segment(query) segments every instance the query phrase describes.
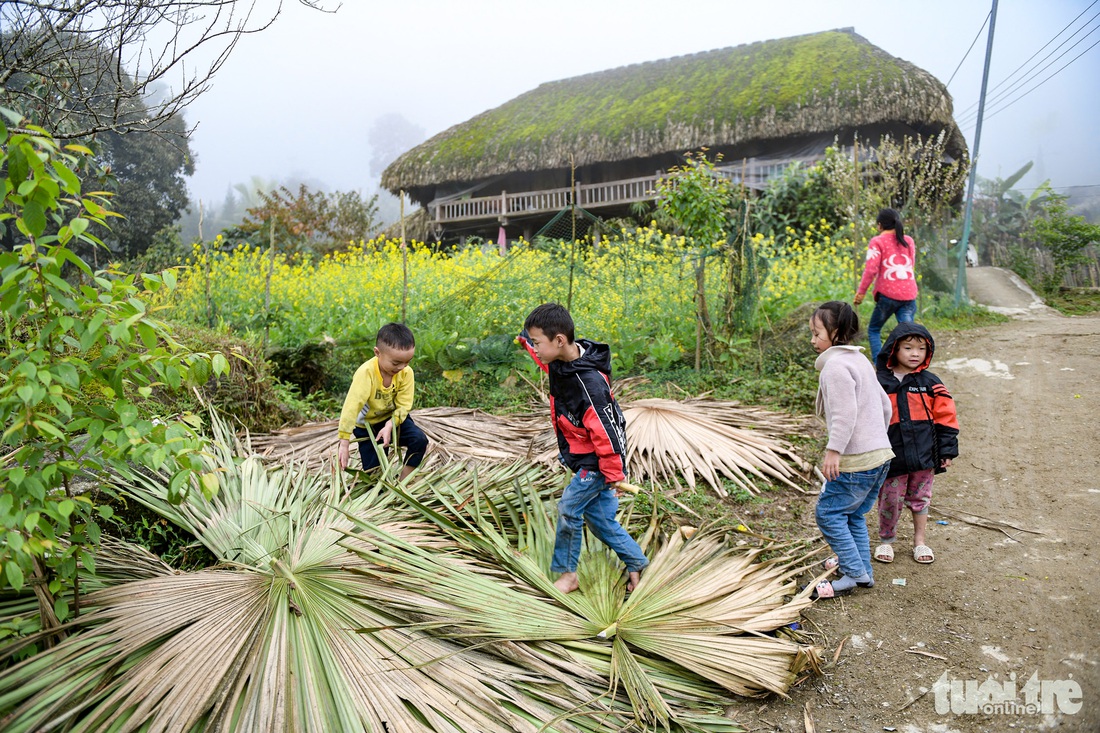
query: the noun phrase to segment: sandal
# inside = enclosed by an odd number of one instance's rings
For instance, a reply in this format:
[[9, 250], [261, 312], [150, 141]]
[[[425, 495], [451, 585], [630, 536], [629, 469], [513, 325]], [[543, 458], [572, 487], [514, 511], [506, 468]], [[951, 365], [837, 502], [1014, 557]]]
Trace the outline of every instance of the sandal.
[[874, 559], [883, 563], [891, 563], [894, 559], [894, 552], [891, 544], [883, 543], [876, 548], [874, 555]]
[[854, 588], [848, 588], [836, 591], [830, 581], [819, 582], [810, 596], [810, 600], [827, 599], [847, 595], [853, 592]]
[[934, 554], [931, 548], [924, 544], [913, 547], [913, 557], [915, 561], [921, 564], [931, 564], [935, 558]]

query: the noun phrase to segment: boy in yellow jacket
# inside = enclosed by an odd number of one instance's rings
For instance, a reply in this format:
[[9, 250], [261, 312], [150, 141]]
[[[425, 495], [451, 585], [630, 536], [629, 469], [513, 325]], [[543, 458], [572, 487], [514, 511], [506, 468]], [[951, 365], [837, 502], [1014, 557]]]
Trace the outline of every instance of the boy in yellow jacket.
[[377, 443], [385, 450], [391, 443], [408, 448], [400, 478], [405, 478], [421, 463], [428, 445], [428, 438], [409, 416], [414, 397], [414, 374], [409, 364], [415, 353], [415, 342], [411, 330], [403, 324], [388, 323], [378, 331], [373, 358], [362, 364], [355, 373], [341, 412], [338, 432], [339, 440], [338, 459], [341, 470], [347, 468], [350, 457], [350, 441], [353, 435], [357, 439], [364, 471], [380, 466]]

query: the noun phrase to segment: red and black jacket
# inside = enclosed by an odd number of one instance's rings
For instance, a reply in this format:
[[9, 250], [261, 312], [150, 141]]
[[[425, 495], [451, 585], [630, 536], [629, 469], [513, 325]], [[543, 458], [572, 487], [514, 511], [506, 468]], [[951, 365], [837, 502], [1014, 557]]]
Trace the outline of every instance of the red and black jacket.
[[608, 345], [584, 339], [575, 341], [583, 350], [581, 357], [571, 362], [557, 361], [543, 365], [525, 337], [521, 337], [521, 342], [535, 361], [549, 376], [551, 416], [558, 443], [562, 463], [575, 472], [583, 469], [599, 471], [608, 483], [625, 480], [626, 424], [624, 416], [611, 391], [611, 353]]
[[[939, 378], [927, 370], [934, 354], [934, 341], [927, 328], [915, 323], [901, 323], [891, 333], [876, 359], [877, 375], [880, 384], [891, 400], [893, 412], [888, 430], [891, 447], [895, 455], [888, 472], [889, 477], [930, 469], [938, 473], [946, 470], [939, 466], [942, 459], [955, 459], [958, 455], [958, 436], [959, 428], [954, 400]], [[897, 347], [900, 341], [910, 336], [920, 336], [927, 343], [927, 352], [923, 364], [899, 380], [893, 371]]]

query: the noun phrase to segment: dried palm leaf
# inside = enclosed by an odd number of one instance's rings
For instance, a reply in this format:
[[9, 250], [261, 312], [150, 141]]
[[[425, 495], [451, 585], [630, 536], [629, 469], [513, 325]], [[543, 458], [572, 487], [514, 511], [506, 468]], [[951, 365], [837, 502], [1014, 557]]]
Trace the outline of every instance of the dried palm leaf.
[[[415, 420], [430, 440], [425, 466], [431, 467], [457, 460], [472, 460], [482, 462], [512, 462], [518, 460], [546, 461], [552, 450], [556, 451], [556, 444], [546, 414], [526, 414], [497, 416], [474, 409], [450, 407], [416, 409]], [[331, 420], [250, 436], [250, 447], [263, 457], [280, 462], [305, 462], [312, 468], [318, 468], [336, 455], [338, 420]]]
[[[784, 436], [810, 431], [810, 420], [729, 402], [695, 398], [688, 400], [645, 399], [623, 404], [628, 434], [628, 468], [634, 480], [670, 481], [679, 476], [694, 488], [698, 477], [724, 497], [723, 477], [751, 493], [757, 493], [757, 482], [786, 484], [797, 489], [810, 465], [801, 459]], [[523, 460], [554, 465], [559, 449], [544, 413], [497, 416], [477, 410], [448, 407], [417, 409], [416, 422], [431, 439], [426, 467], [434, 467], [457, 460], [496, 463]], [[326, 456], [336, 455], [336, 420], [251, 437], [251, 447], [266, 458], [279, 461], [307, 461], [312, 468], [321, 466]]]
[[[761, 550], [739, 551], [704, 531], [687, 543], [679, 533], [650, 547], [651, 561], [638, 588], [624, 599], [623, 567], [603, 546], [588, 539], [579, 570], [582, 592], [562, 596], [550, 581], [549, 566], [555, 524], [537, 493], [517, 488], [510, 511], [481, 505], [476, 497], [460, 503], [438, 488], [431, 501], [400, 492], [409, 505], [451, 537], [464, 554], [480, 558], [482, 562], [461, 564], [435, 559], [421, 548], [390, 539], [363, 521], [354, 537], [373, 549], [359, 552], [371, 562], [356, 571], [378, 577], [388, 602], [415, 611], [429, 633], [479, 642], [520, 642], [549, 666], [581, 664], [605, 676], [604, 685], [624, 688], [637, 720], [646, 726], [686, 725], [678, 716], [690, 695], [699, 709], [715, 706], [723, 699], [720, 690], [743, 695], [784, 694], [802, 668], [816, 659], [817, 650], [767, 634], [796, 620], [809, 602], [808, 591], [799, 592], [792, 578], [805, 567], [806, 556], [783, 554], [762, 562]], [[482, 578], [483, 568], [493, 568], [488, 578]]]
[[726, 496], [721, 477], [728, 478], [744, 490], [756, 493], [756, 480], [768, 483], [776, 481], [799, 489], [795, 481], [805, 481], [792, 465], [802, 472], [810, 468], [795, 452], [793, 446], [779, 436], [788, 433], [795, 423], [788, 418], [738, 405], [705, 400], [677, 401], [647, 398], [624, 406], [628, 433], [628, 462], [633, 476], [644, 476], [657, 481], [666, 481], [680, 475], [694, 488], [697, 475], [722, 496]]
[[[338, 475], [265, 468], [257, 458], [236, 459], [227, 427], [215, 419], [218, 434], [206, 467], [218, 474], [220, 489], [210, 500], [197, 495], [178, 507], [167, 502], [168, 476], [134, 476], [128, 493], [191, 531], [225, 563], [222, 568], [178, 575], [147, 572], [152, 577], [102, 588], [85, 599], [86, 612], [68, 628], [71, 636], [53, 648], [6, 668], [0, 682], [0, 728], [6, 731], [77, 730], [160, 731], [225, 730], [537, 732], [545, 720], [560, 719], [557, 729], [567, 731], [598, 730], [597, 719], [621, 729], [627, 719], [601, 700], [598, 692], [505, 660], [426, 633], [378, 599], [387, 589], [364, 571], [371, 545], [348, 537], [354, 514], [393, 542], [407, 543], [431, 554], [454, 547], [441, 532], [421, 523], [388, 488], [395, 469], [390, 466], [376, 487], [352, 497]], [[526, 468], [499, 472], [507, 487]], [[487, 477], [479, 488], [494, 491]]]

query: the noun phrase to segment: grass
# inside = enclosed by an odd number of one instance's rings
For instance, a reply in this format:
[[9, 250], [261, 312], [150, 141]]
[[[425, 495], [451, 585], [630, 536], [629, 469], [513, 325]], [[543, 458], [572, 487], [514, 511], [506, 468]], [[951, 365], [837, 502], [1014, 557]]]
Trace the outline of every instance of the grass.
[[1089, 288], [1072, 288], [1058, 291], [1045, 297], [1047, 304], [1066, 315], [1086, 315], [1100, 312], [1100, 290]]

